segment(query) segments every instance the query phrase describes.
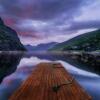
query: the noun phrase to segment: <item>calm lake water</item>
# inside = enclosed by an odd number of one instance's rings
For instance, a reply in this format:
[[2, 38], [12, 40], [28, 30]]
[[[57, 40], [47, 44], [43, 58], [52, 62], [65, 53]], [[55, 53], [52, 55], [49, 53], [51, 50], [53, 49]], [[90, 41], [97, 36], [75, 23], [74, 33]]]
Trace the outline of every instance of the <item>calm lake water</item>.
[[77, 64], [73, 64], [73, 60], [72, 62], [71, 60], [72, 64], [71, 63], [69, 64], [69, 58], [66, 54], [66, 56], [63, 54], [59, 54], [43, 53], [25, 52], [24, 53], [14, 52], [8, 52], [4, 53], [0, 52], [0, 82], [1, 80], [0, 89], [0, 100], [8, 100], [9, 96], [14, 92], [31, 73], [36, 67], [36, 65], [40, 63], [41, 62], [60, 62], [66, 69], [79, 83], [93, 98], [93, 100], [100, 100], [100, 76], [91, 70], [89, 65], [89, 69], [88, 66], [85, 66], [81, 64], [77, 66]]

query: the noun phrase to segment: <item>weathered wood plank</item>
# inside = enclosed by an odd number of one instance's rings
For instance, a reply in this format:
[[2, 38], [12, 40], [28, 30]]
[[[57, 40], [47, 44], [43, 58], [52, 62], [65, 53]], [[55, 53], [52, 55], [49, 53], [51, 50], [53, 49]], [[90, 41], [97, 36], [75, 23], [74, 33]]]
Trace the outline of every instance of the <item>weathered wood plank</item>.
[[[8, 99], [10, 100], [92, 100], [92, 99], [76, 81], [64, 68], [61, 64], [44, 63], [40, 63], [37, 67], [29, 77], [21, 86], [18, 90], [16, 90], [14, 94]], [[57, 88], [58, 87], [60, 88]]]

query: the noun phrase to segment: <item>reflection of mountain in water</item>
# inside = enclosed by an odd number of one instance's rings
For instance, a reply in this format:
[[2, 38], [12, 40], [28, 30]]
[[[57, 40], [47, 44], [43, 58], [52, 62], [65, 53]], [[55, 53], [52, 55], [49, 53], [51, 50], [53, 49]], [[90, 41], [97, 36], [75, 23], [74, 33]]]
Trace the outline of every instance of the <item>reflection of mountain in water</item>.
[[16, 70], [17, 66], [19, 63], [22, 56], [22, 54], [12, 53], [7, 52], [3, 53], [4, 52], [0, 53], [0, 83], [1, 83], [4, 77], [11, 74], [12, 73]]
[[66, 53], [61, 52], [57, 53], [53, 53], [52, 51], [52, 53], [48, 52], [40, 53], [33, 52], [31, 53], [26, 54], [27, 57], [33, 56], [32, 55], [37, 57], [41, 59], [45, 59], [54, 61], [55, 60], [60, 60], [70, 63], [72, 65], [73, 65], [78, 68], [88, 71], [99, 74], [100, 76], [100, 66], [99, 68], [100, 64], [100, 54], [96, 55], [98, 54], [86, 54], [88, 53], [84, 54], [86, 53], [80, 54]]

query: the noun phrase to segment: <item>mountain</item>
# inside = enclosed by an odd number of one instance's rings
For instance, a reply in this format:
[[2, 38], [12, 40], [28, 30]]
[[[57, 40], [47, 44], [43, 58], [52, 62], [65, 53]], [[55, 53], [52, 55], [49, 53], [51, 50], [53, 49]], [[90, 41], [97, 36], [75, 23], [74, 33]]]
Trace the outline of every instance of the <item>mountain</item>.
[[54, 47], [57, 43], [56, 42], [53, 42], [45, 44], [40, 44], [36, 46], [26, 45], [25, 46], [28, 51], [47, 51], [49, 49]]
[[9, 27], [5, 25], [2, 19], [0, 17], [0, 51], [12, 51], [21, 50], [25, 50], [24, 46], [22, 45], [20, 41], [16, 32], [17, 31], [15, 31]]
[[60, 43], [54, 46], [51, 50], [68, 51], [66, 50], [78, 50], [82, 51], [80, 50], [85, 51], [91, 51], [100, 50], [100, 30], [96, 30], [96, 31], [89, 32], [75, 37], [69, 40], [62, 43]]
[[35, 46], [30, 45], [28, 44], [29, 45], [24, 45], [25, 48], [29, 51], [33, 51]]

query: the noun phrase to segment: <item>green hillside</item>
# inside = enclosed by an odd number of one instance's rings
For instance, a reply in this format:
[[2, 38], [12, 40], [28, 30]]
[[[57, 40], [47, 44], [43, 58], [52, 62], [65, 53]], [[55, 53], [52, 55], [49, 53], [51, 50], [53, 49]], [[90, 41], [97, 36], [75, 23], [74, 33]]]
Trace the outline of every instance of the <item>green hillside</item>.
[[96, 30], [96, 31], [89, 32], [78, 36], [73, 38], [68, 41], [66, 41], [62, 43], [57, 44], [54, 48], [50, 49], [53, 50], [65, 51], [70, 50], [78, 50], [82, 51], [80, 50], [85, 51], [91, 51], [100, 50], [100, 30]]

